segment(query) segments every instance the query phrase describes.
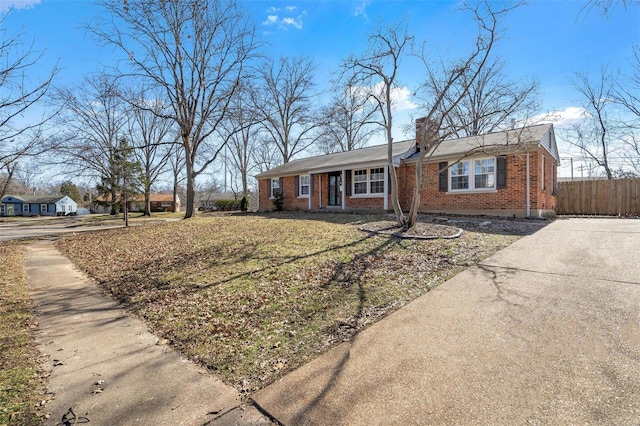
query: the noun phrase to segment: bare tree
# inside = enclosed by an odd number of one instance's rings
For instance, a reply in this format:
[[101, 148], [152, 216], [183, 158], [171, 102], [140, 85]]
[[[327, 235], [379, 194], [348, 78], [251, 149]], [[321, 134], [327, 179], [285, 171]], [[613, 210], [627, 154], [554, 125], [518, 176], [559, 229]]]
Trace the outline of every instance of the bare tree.
[[[449, 64], [442, 63], [438, 66], [428, 57], [424, 44], [419, 56], [426, 72], [425, 81], [419, 90], [427, 101], [422, 107], [426, 112], [424, 117], [416, 123], [416, 142], [419, 154], [416, 164], [414, 191], [408, 216], [401, 224], [410, 229], [416, 222], [418, 212], [421, 206], [421, 195], [426, 185], [427, 171], [427, 164], [442, 142], [454, 135], [464, 134], [475, 135], [486, 125], [481, 119], [493, 117], [493, 121], [503, 121], [502, 111], [505, 104], [511, 108], [510, 113], [516, 113], [524, 106], [514, 101], [508, 90], [499, 98], [479, 90], [487, 82], [482, 80], [493, 74], [491, 55], [495, 44], [499, 37], [498, 28], [498, 19], [521, 4], [503, 4], [501, 9], [494, 10], [487, 1], [474, 8], [465, 8], [473, 14], [478, 30], [478, 35], [471, 53], [459, 60]], [[476, 152], [481, 152], [491, 147], [484, 146], [480, 138], [478, 144], [461, 155], [459, 161]], [[471, 110], [467, 116], [460, 114], [468, 105], [464, 104], [473, 98], [472, 105], [482, 106], [481, 113]], [[513, 143], [518, 145], [520, 138], [516, 137]], [[488, 100], [481, 99], [489, 96]]]
[[636, 174], [640, 174], [640, 46], [634, 46], [633, 51], [633, 56], [631, 62], [631, 72], [623, 76], [615, 83], [613, 91], [613, 101], [621, 107], [623, 112], [619, 115], [623, 118], [621, 125], [622, 138], [624, 145], [624, 157], [626, 163], [634, 170]]
[[320, 151], [327, 153], [342, 152], [364, 147], [370, 138], [380, 130], [377, 120], [378, 109], [375, 103], [370, 100], [366, 91], [361, 88], [348, 85], [344, 87], [334, 87], [333, 91], [335, 94], [331, 104], [323, 109], [321, 113], [322, 119], [318, 143]]
[[168, 107], [159, 96], [148, 96], [147, 91], [143, 89], [137, 92], [129, 91], [127, 98], [129, 105], [128, 114], [130, 118], [128, 122], [128, 129], [129, 137], [132, 143], [134, 157], [140, 163], [144, 178], [142, 182], [145, 203], [144, 216], [151, 216], [150, 201], [151, 188], [161, 174], [167, 170], [169, 166], [168, 160], [172, 153], [171, 147], [177, 143], [177, 134], [174, 121], [167, 118]]
[[171, 147], [171, 154], [169, 157], [169, 161], [172, 179], [172, 192], [174, 213], [177, 212], [178, 198], [181, 191], [184, 187], [181, 186], [185, 179], [184, 173], [185, 157], [185, 153], [181, 145], [175, 145]]
[[57, 112], [36, 112], [36, 107], [42, 104], [50, 89], [53, 80], [57, 72], [56, 66], [42, 80], [32, 82], [29, 76], [38, 66], [43, 54], [34, 50], [33, 43], [25, 45], [22, 39], [24, 34], [9, 34], [4, 24], [9, 12], [0, 14], [0, 57], [2, 61], [0, 65], [0, 169], [10, 172], [5, 176], [5, 184], [0, 186], [0, 199], [4, 196], [12, 175], [18, 161], [25, 156], [38, 156], [51, 149], [46, 142], [43, 128]]
[[[498, 57], [490, 58], [478, 74], [466, 72], [460, 75], [460, 81], [456, 84], [466, 89], [459, 103], [446, 116], [447, 126], [452, 129], [459, 129], [453, 136], [460, 137], [475, 136], [502, 130], [517, 122], [523, 123], [529, 117], [539, 110], [538, 85], [537, 81], [515, 80], [509, 80], [504, 72], [505, 62]], [[443, 107], [448, 108], [449, 104]]]
[[410, 48], [414, 38], [408, 34], [406, 27], [403, 23], [397, 23], [384, 29], [379, 26], [376, 32], [369, 36], [368, 46], [365, 52], [359, 56], [350, 56], [343, 64], [342, 78], [347, 77], [346, 86], [368, 88], [368, 97], [375, 105], [379, 113], [377, 123], [384, 130], [387, 143], [387, 165], [389, 170], [391, 189], [391, 199], [394, 212], [398, 221], [404, 224], [404, 216], [398, 198], [398, 183], [397, 176], [393, 162], [393, 139], [392, 135], [393, 121], [393, 104], [392, 94], [394, 90], [398, 88], [398, 74], [402, 58], [406, 53], [406, 49]]
[[[120, 88], [116, 80], [104, 74], [86, 78], [83, 84], [73, 88], [63, 88], [56, 90], [56, 99], [63, 107], [57, 123], [66, 130], [57, 148], [61, 165], [78, 175], [102, 180], [104, 182], [116, 182], [118, 171], [117, 161], [119, 141], [126, 131], [126, 115], [124, 114], [126, 107]], [[110, 194], [111, 213], [116, 214], [117, 189], [115, 183], [107, 190]]]
[[260, 121], [270, 140], [281, 154], [283, 163], [289, 162], [292, 157], [308, 148], [314, 142], [316, 137], [313, 132], [317, 125], [317, 121], [312, 107], [313, 93], [313, 76], [314, 66], [311, 59], [301, 56], [292, 58], [282, 57], [278, 61], [268, 60], [259, 71], [259, 77], [262, 91], [258, 96], [254, 106], [259, 115]]
[[180, 133], [180, 140], [185, 152], [187, 191], [185, 218], [191, 218], [195, 213], [195, 178], [214, 162], [227, 141], [228, 135], [222, 140], [215, 137], [222, 122], [225, 118], [244, 71], [245, 64], [255, 53], [254, 27], [233, 1], [168, 0], [161, 2], [150, 0], [123, 2], [119, 0], [104, 0], [100, 3], [112, 15], [101, 20], [95, 32], [107, 43], [116, 46], [125, 54], [132, 71], [127, 73], [141, 78], [164, 91], [172, 109], [168, 117], [175, 121]]
[[[227, 166], [232, 165], [232, 188], [234, 192], [240, 192], [244, 195], [248, 194], [249, 188], [249, 174], [256, 166], [253, 155], [257, 146], [260, 142], [261, 127], [259, 114], [253, 106], [257, 90], [249, 79], [246, 79], [241, 86], [236, 98], [231, 106], [231, 112], [228, 116], [223, 126], [225, 134], [231, 134], [224, 160]], [[240, 189], [235, 181], [238, 175], [240, 182]]]
[[608, 17], [616, 8], [621, 7], [626, 11], [628, 9], [632, 7], [640, 5], [640, 1], [636, 0], [589, 0], [585, 2], [580, 12], [587, 14], [593, 10], [600, 11], [604, 16]]
[[567, 141], [578, 148], [585, 157], [593, 161], [604, 170], [607, 179], [613, 179], [613, 168], [610, 163], [609, 157], [615, 150], [620, 141], [614, 129], [615, 125], [609, 116], [609, 111], [614, 107], [613, 94], [615, 76], [603, 65], [598, 76], [594, 78], [585, 73], [575, 73], [574, 87], [581, 96], [585, 110], [588, 115], [585, 119], [573, 126]]

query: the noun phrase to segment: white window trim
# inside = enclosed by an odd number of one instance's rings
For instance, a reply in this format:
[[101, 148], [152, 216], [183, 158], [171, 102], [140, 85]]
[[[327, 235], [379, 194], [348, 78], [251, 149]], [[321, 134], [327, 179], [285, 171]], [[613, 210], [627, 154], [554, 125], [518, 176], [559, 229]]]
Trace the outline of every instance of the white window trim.
[[[44, 213], [48, 212], [48, 205], [46, 204], [40, 204], [40, 213]], [[44, 205], [44, 209], [43, 207]]]
[[[458, 163], [469, 162], [469, 188], [459, 189], [452, 189], [452, 172], [451, 174], [452, 167], [448, 167], [448, 189], [447, 193], [455, 194], [476, 193], [490, 193], [497, 192], [497, 157], [476, 157], [474, 158], [469, 158], [458, 162]], [[494, 162], [494, 184], [492, 188], [482, 188], [476, 189], [475, 184], [474, 161], [480, 161], [493, 158]]]
[[22, 212], [25, 213], [29, 213], [30, 211], [30, 205], [27, 203], [26, 203], [22, 205]]
[[[351, 194], [350, 198], [384, 198], [385, 194], [383, 189], [383, 192], [379, 193], [370, 193], [371, 185], [371, 169], [382, 169], [384, 174], [385, 167], [381, 166], [377, 166], [379, 167], [374, 167], [355, 169], [351, 171]], [[358, 182], [355, 181], [355, 171], [365, 170], [367, 171], [366, 176], [367, 177], [366, 181]], [[356, 194], [355, 187], [356, 183], [366, 183], [367, 193]], [[376, 180], [373, 182], [383, 182], [383, 188], [384, 188], [384, 177], [380, 180]]]
[[[309, 198], [309, 194], [311, 189], [310, 182], [310, 175], [306, 174], [308, 175], [299, 175], [298, 180], [298, 198]], [[302, 194], [302, 186], [306, 186], [310, 189], [309, 190], [307, 194]], [[308, 184], [306, 185], [302, 185], [302, 178], [306, 176], [309, 180]]]
[[278, 189], [283, 189], [279, 187], [280, 178], [271, 178], [271, 186], [272, 187], [268, 188], [269, 192], [269, 199], [275, 199], [275, 197], [273, 196], [273, 192], [274, 186], [273, 188], [274, 181], [278, 182]]

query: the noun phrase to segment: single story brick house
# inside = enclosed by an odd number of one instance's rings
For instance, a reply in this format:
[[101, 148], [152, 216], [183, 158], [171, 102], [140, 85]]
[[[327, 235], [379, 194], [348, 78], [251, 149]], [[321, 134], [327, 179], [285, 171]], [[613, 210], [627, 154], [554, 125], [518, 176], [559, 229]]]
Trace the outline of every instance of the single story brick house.
[[[557, 176], [559, 158], [553, 124], [541, 124], [518, 129], [513, 129], [474, 137], [446, 140], [433, 152], [428, 164], [427, 184], [421, 196], [421, 212], [443, 214], [477, 214], [528, 217], [542, 217], [555, 215]], [[284, 210], [316, 210], [320, 209], [351, 210], [371, 209], [386, 210], [391, 209], [389, 176], [387, 161], [387, 144], [362, 149], [295, 160], [256, 175], [259, 192], [259, 211], [274, 211], [274, 198], [281, 192]], [[418, 156], [416, 143], [414, 139], [393, 143], [393, 163], [398, 177], [399, 201], [405, 212], [409, 209], [415, 183], [415, 168]]]
[[0, 216], [63, 216], [76, 214], [77, 210], [77, 204], [74, 200], [67, 196], [57, 195], [7, 195], [0, 201]]

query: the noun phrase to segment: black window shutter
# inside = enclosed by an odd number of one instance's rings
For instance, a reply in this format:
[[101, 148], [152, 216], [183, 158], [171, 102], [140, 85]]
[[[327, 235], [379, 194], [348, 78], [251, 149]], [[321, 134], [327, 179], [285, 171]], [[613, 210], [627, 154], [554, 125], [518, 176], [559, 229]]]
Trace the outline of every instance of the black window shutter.
[[314, 183], [313, 176], [311, 173], [309, 176], [309, 196], [312, 196], [313, 194]]
[[279, 179], [279, 190], [278, 190], [280, 194], [284, 195], [283, 180], [283, 179], [281, 176]]
[[352, 194], [352, 171], [350, 170], [346, 170], [345, 173], [346, 177], [345, 182], [345, 192], [346, 196], [351, 196]]
[[267, 184], [267, 192], [268, 198], [271, 198], [272, 196], [272, 186], [271, 179], [268, 179], [266, 180]]
[[296, 197], [299, 196], [299, 175], [295, 175], [294, 178], [294, 192]]
[[507, 159], [505, 156], [497, 157], [497, 188], [505, 188], [507, 185]]
[[440, 162], [439, 165], [440, 174], [439, 175], [439, 191], [443, 191], [444, 192], [448, 191], [448, 162], [444, 161], [446, 162]]

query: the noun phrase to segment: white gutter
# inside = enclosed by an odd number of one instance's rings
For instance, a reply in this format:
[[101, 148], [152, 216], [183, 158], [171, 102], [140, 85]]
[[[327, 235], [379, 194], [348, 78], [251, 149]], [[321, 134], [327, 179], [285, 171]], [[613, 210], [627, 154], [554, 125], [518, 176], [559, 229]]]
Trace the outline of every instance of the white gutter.
[[530, 211], [531, 207], [530, 202], [530, 154], [527, 150], [526, 161], [526, 217], [530, 219]]
[[341, 183], [340, 187], [341, 191], [341, 209], [344, 210], [346, 209], [346, 170], [343, 169], [341, 173]]

